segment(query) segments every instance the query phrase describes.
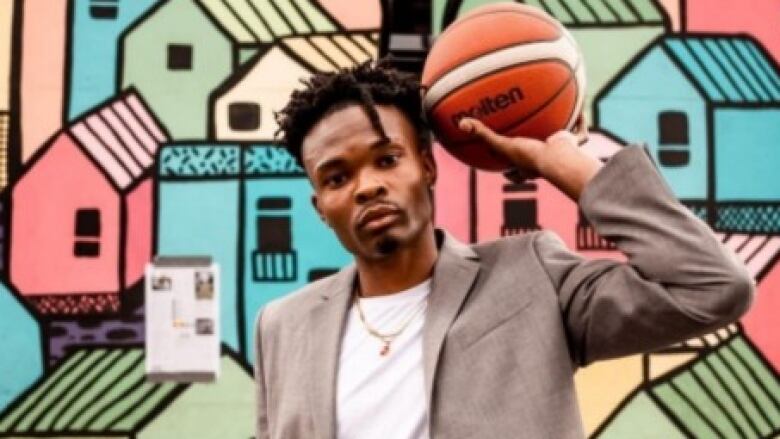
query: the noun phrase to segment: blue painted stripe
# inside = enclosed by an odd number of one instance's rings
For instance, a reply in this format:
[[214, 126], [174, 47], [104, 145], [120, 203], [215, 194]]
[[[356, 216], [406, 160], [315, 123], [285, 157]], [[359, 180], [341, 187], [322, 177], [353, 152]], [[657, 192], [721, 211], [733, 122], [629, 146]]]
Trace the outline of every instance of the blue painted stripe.
[[771, 100], [771, 97], [766, 88], [756, 77], [753, 71], [746, 64], [744, 59], [738, 54], [734, 45], [734, 41], [730, 39], [718, 39], [717, 42], [726, 57], [728, 57], [744, 79], [751, 87], [755, 94], [759, 95], [761, 101], [764, 102]]
[[717, 61], [719, 65], [725, 72], [740, 94], [749, 102], [760, 102], [761, 99], [733, 63], [731, 59], [717, 43], [717, 39], [708, 39], [702, 41], [704, 47], [710, 55]]
[[766, 57], [758, 48], [752, 41], [748, 45], [755, 58], [756, 58], [763, 70], [767, 75], [770, 81], [775, 87], [776, 91], [780, 92], [780, 78], [777, 71], [774, 66], [770, 65]]
[[738, 52], [743, 58], [759, 80], [765, 87], [772, 97], [774, 99], [780, 100], [780, 93], [762, 68], [756, 60], [746, 40], [739, 40], [734, 42]]
[[702, 87], [710, 100], [718, 102], [722, 102], [726, 99], [725, 95], [718, 86], [707, 74], [699, 62], [697, 62], [692, 53], [682, 40], [676, 38], [670, 39], [665, 40], [666, 45], [670, 50], [676, 59], [677, 58], [694, 78]]
[[703, 68], [707, 76], [712, 79], [727, 98], [727, 100], [739, 102], [744, 102], [744, 98], [737, 89], [724, 70], [712, 56], [708, 53], [701, 40], [697, 39], [686, 39], [684, 42], [690, 50], [692, 55]]

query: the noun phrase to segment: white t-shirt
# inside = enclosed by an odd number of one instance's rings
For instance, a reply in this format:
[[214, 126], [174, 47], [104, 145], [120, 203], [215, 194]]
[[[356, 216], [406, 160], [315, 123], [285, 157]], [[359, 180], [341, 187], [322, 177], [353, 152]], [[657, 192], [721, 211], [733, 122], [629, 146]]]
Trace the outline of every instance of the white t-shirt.
[[380, 355], [384, 342], [369, 334], [361, 321], [354, 303], [350, 310], [341, 349], [337, 386], [337, 405], [338, 439], [427, 439], [429, 435], [422, 357], [422, 333], [431, 283], [430, 279], [405, 291], [383, 296], [359, 299], [368, 325], [383, 334], [395, 333], [411, 315], [415, 315], [403, 332], [391, 342], [389, 352], [384, 356]]

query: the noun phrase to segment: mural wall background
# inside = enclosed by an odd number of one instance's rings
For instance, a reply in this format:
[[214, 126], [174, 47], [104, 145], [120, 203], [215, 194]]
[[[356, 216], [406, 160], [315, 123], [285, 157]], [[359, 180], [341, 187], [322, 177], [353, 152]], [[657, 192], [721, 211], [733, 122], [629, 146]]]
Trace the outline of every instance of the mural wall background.
[[[416, 1], [409, 16], [389, 16], [382, 0], [0, 0], [0, 344], [0, 437], [252, 437], [254, 413], [251, 370], [254, 315], [265, 303], [339, 268], [351, 259], [309, 206], [310, 187], [302, 171], [274, 138], [273, 111], [281, 107], [301, 76], [353, 65], [399, 48], [387, 36], [414, 33], [415, 22], [424, 22], [437, 34], [449, 9], [460, 14], [491, 0]], [[644, 143], [673, 190], [746, 264], [760, 286], [755, 306], [739, 323], [655, 353], [602, 362], [578, 371], [576, 379], [586, 430], [598, 438], [773, 437], [780, 435], [780, 332], [775, 319], [780, 307], [780, 77], [780, 0], [525, 0], [562, 20], [581, 45], [588, 69], [587, 109], [593, 135], [585, 149], [604, 161], [628, 143]], [[143, 380], [143, 266], [156, 254], [210, 254], [221, 266], [222, 375], [216, 384], [153, 384]], [[573, 203], [544, 181], [511, 185], [500, 176], [470, 170], [437, 149], [440, 177], [436, 191], [438, 223], [466, 242], [543, 229], [554, 229], [570, 247], [590, 257], [624, 258], [596, 234]]]

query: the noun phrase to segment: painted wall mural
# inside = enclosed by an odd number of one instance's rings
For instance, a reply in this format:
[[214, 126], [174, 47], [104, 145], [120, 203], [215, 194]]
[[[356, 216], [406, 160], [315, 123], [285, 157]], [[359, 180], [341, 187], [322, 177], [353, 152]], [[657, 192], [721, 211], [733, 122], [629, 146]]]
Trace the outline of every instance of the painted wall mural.
[[[420, 55], [428, 30], [435, 36], [450, 18], [493, 0], [422, 0], [403, 2], [411, 9], [390, 8], [391, 0], [351, 1], [345, 0], [0, 0], [0, 339], [7, 355], [0, 356], [0, 437], [244, 438], [253, 436], [254, 409], [251, 371], [254, 316], [264, 304], [343, 266], [352, 259], [309, 205], [310, 186], [303, 172], [276, 139], [273, 112], [279, 109], [303, 76], [353, 65], [389, 53]], [[675, 194], [746, 264], [759, 285], [755, 305], [741, 321], [707, 335], [653, 353], [600, 362], [578, 371], [575, 377], [585, 427], [592, 438], [777, 437], [780, 433], [780, 336], [776, 321], [780, 306], [780, 189], [776, 170], [780, 165], [780, 0], [702, 0], [524, 0], [563, 21], [581, 45], [588, 67], [586, 112], [593, 132], [585, 150], [604, 161], [629, 143], [643, 143]], [[143, 266], [155, 255], [211, 255], [220, 265], [222, 375], [216, 384], [148, 383], [143, 376]], [[436, 148], [440, 177], [436, 190], [437, 223], [464, 241], [479, 241], [541, 229], [555, 230], [570, 247], [591, 258], [625, 259], [610, 242], [604, 241], [570, 201], [544, 180], [513, 185], [498, 175], [471, 170]]]

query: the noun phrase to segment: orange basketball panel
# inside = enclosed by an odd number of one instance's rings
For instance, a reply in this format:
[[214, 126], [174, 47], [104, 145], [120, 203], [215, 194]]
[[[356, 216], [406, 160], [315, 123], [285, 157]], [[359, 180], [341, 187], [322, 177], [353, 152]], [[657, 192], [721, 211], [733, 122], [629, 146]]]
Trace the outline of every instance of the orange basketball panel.
[[547, 60], [528, 63], [505, 69], [483, 77], [447, 95], [428, 113], [437, 136], [445, 143], [454, 143], [466, 141], [469, 136], [458, 128], [457, 124], [461, 118], [468, 116], [478, 118], [496, 131], [503, 131], [528, 117], [551, 99], [566, 83], [571, 81], [572, 73], [568, 66], [558, 61]]
[[545, 140], [551, 135], [560, 130], [565, 129], [567, 124], [574, 113], [577, 99], [578, 89], [576, 81], [572, 80], [566, 84], [564, 88], [548, 103], [541, 108], [534, 114], [518, 125], [508, 128], [501, 133], [510, 136], [522, 136], [536, 138], [541, 140]]
[[429, 54], [422, 75], [422, 85], [429, 86], [450, 70], [470, 60], [502, 48], [538, 41], [550, 41], [558, 39], [561, 35], [560, 26], [551, 19], [545, 17], [542, 12], [523, 5], [504, 5], [497, 7], [493, 5], [475, 10], [454, 23], [438, 37]]

